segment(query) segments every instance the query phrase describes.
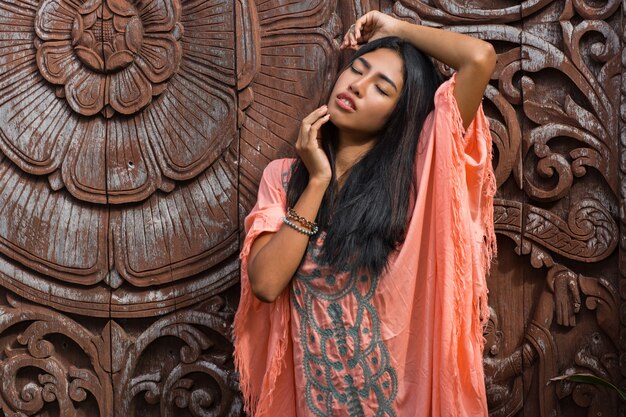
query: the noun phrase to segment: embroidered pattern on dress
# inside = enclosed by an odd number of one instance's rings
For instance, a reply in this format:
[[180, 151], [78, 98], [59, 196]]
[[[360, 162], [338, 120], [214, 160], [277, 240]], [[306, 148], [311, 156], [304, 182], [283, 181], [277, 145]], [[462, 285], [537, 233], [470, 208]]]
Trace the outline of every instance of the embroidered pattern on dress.
[[298, 336], [303, 354], [303, 370], [306, 383], [305, 396], [307, 407], [314, 416], [325, 417], [335, 415], [338, 409], [346, 409], [350, 417], [396, 417], [393, 402], [397, 396], [398, 384], [397, 372], [391, 364], [389, 352], [382, 339], [378, 312], [372, 302], [380, 278], [352, 272], [331, 269], [320, 264], [319, 253], [323, 240], [323, 235], [310, 243], [305, 260], [292, 281], [292, 304], [300, 319]]

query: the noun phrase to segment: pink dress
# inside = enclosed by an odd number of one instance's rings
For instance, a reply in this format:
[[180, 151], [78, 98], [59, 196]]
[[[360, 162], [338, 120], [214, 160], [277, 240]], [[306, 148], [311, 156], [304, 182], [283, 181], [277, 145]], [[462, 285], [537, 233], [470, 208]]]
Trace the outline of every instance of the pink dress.
[[435, 97], [435, 108], [428, 118], [421, 133], [416, 160], [415, 180], [418, 185], [418, 194], [413, 204], [406, 241], [391, 257], [389, 270], [380, 276], [346, 272], [340, 267], [320, 264], [317, 258], [323, 235], [309, 245], [304, 261], [284, 293], [272, 304], [259, 302], [251, 293], [246, 268], [250, 245], [260, 233], [278, 231], [286, 212], [286, 188], [293, 159], [282, 159], [271, 162], [264, 171], [255, 207], [245, 220], [246, 236], [241, 253], [241, 302], [234, 322], [235, 358], [247, 412], [253, 417], [364, 416], [396, 417], [488, 416], [482, 364], [482, 324], [487, 318], [486, 275], [495, 244], [493, 225], [493, 199], [495, 184], [491, 163], [491, 140], [488, 124], [481, 107], [465, 133], [453, 93], [455, 75], [440, 86]]

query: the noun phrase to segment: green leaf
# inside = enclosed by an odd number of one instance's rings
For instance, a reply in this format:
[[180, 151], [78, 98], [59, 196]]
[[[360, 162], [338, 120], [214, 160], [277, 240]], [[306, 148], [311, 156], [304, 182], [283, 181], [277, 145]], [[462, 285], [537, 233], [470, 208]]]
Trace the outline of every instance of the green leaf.
[[614, 389], [620, 396], [623, 401], [626, 401], [626, 393], [610, 382], [604, 379], [591, 374], [581, 373], [574, 373], [576, 374], [563, 375], [553, 378], [549, 381], [557, 382], [556, 381], [566, 380], [574, 382], [583, 383], [608, 387]]

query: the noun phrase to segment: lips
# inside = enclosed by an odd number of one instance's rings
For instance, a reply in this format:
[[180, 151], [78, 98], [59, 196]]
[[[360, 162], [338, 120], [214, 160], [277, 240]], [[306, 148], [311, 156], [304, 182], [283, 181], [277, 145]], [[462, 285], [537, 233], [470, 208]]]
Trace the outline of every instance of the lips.
[[341, 93], [337, 95], [336, 102], [338, 106], [345, 110], [353, 112], [356, 110], [356, 106], [351, 96], [345, 93]]

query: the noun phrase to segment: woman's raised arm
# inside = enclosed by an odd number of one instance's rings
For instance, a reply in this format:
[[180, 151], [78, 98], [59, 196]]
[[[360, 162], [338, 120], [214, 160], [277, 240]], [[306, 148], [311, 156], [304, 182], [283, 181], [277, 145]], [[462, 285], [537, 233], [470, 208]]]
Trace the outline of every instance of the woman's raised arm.
[[409, 42], [425, 53], [453, 68], [457, 71], [454, 93], [463, 122], [464, 128], [469, 126], [481, 102], [484, 91], [496, 64], [496, 54], [491, 44], [471, 36], [439, 29], [413, 24], [399, 20], [378, 11], [371, 11], [358, 19], [345, 36], [340, 48], [358, 48], [358, 45], [380, 37], [389, 36], [397, 36]]
[[[306, 251], [310, 237], [292, 228], [284, 225], [277, 232], [260, 234], [253, 242], [248, 260], [248, 275], [252, 291], [259, 300], [266, 302], [273, 302], [283, 291], [295, 273]], [[309, 183], [293, 208], [301, 216], [310, 220], [315, 219], [327, 188], [330, 183], [332, 175], [330, 164], [320, 145], [318, 134], [320, 127], [329, 120], [328, 107], [324, 105], [307, 116], [302, 122], [296, 145], [296, 150], [303, 161], [309, 173]]]

